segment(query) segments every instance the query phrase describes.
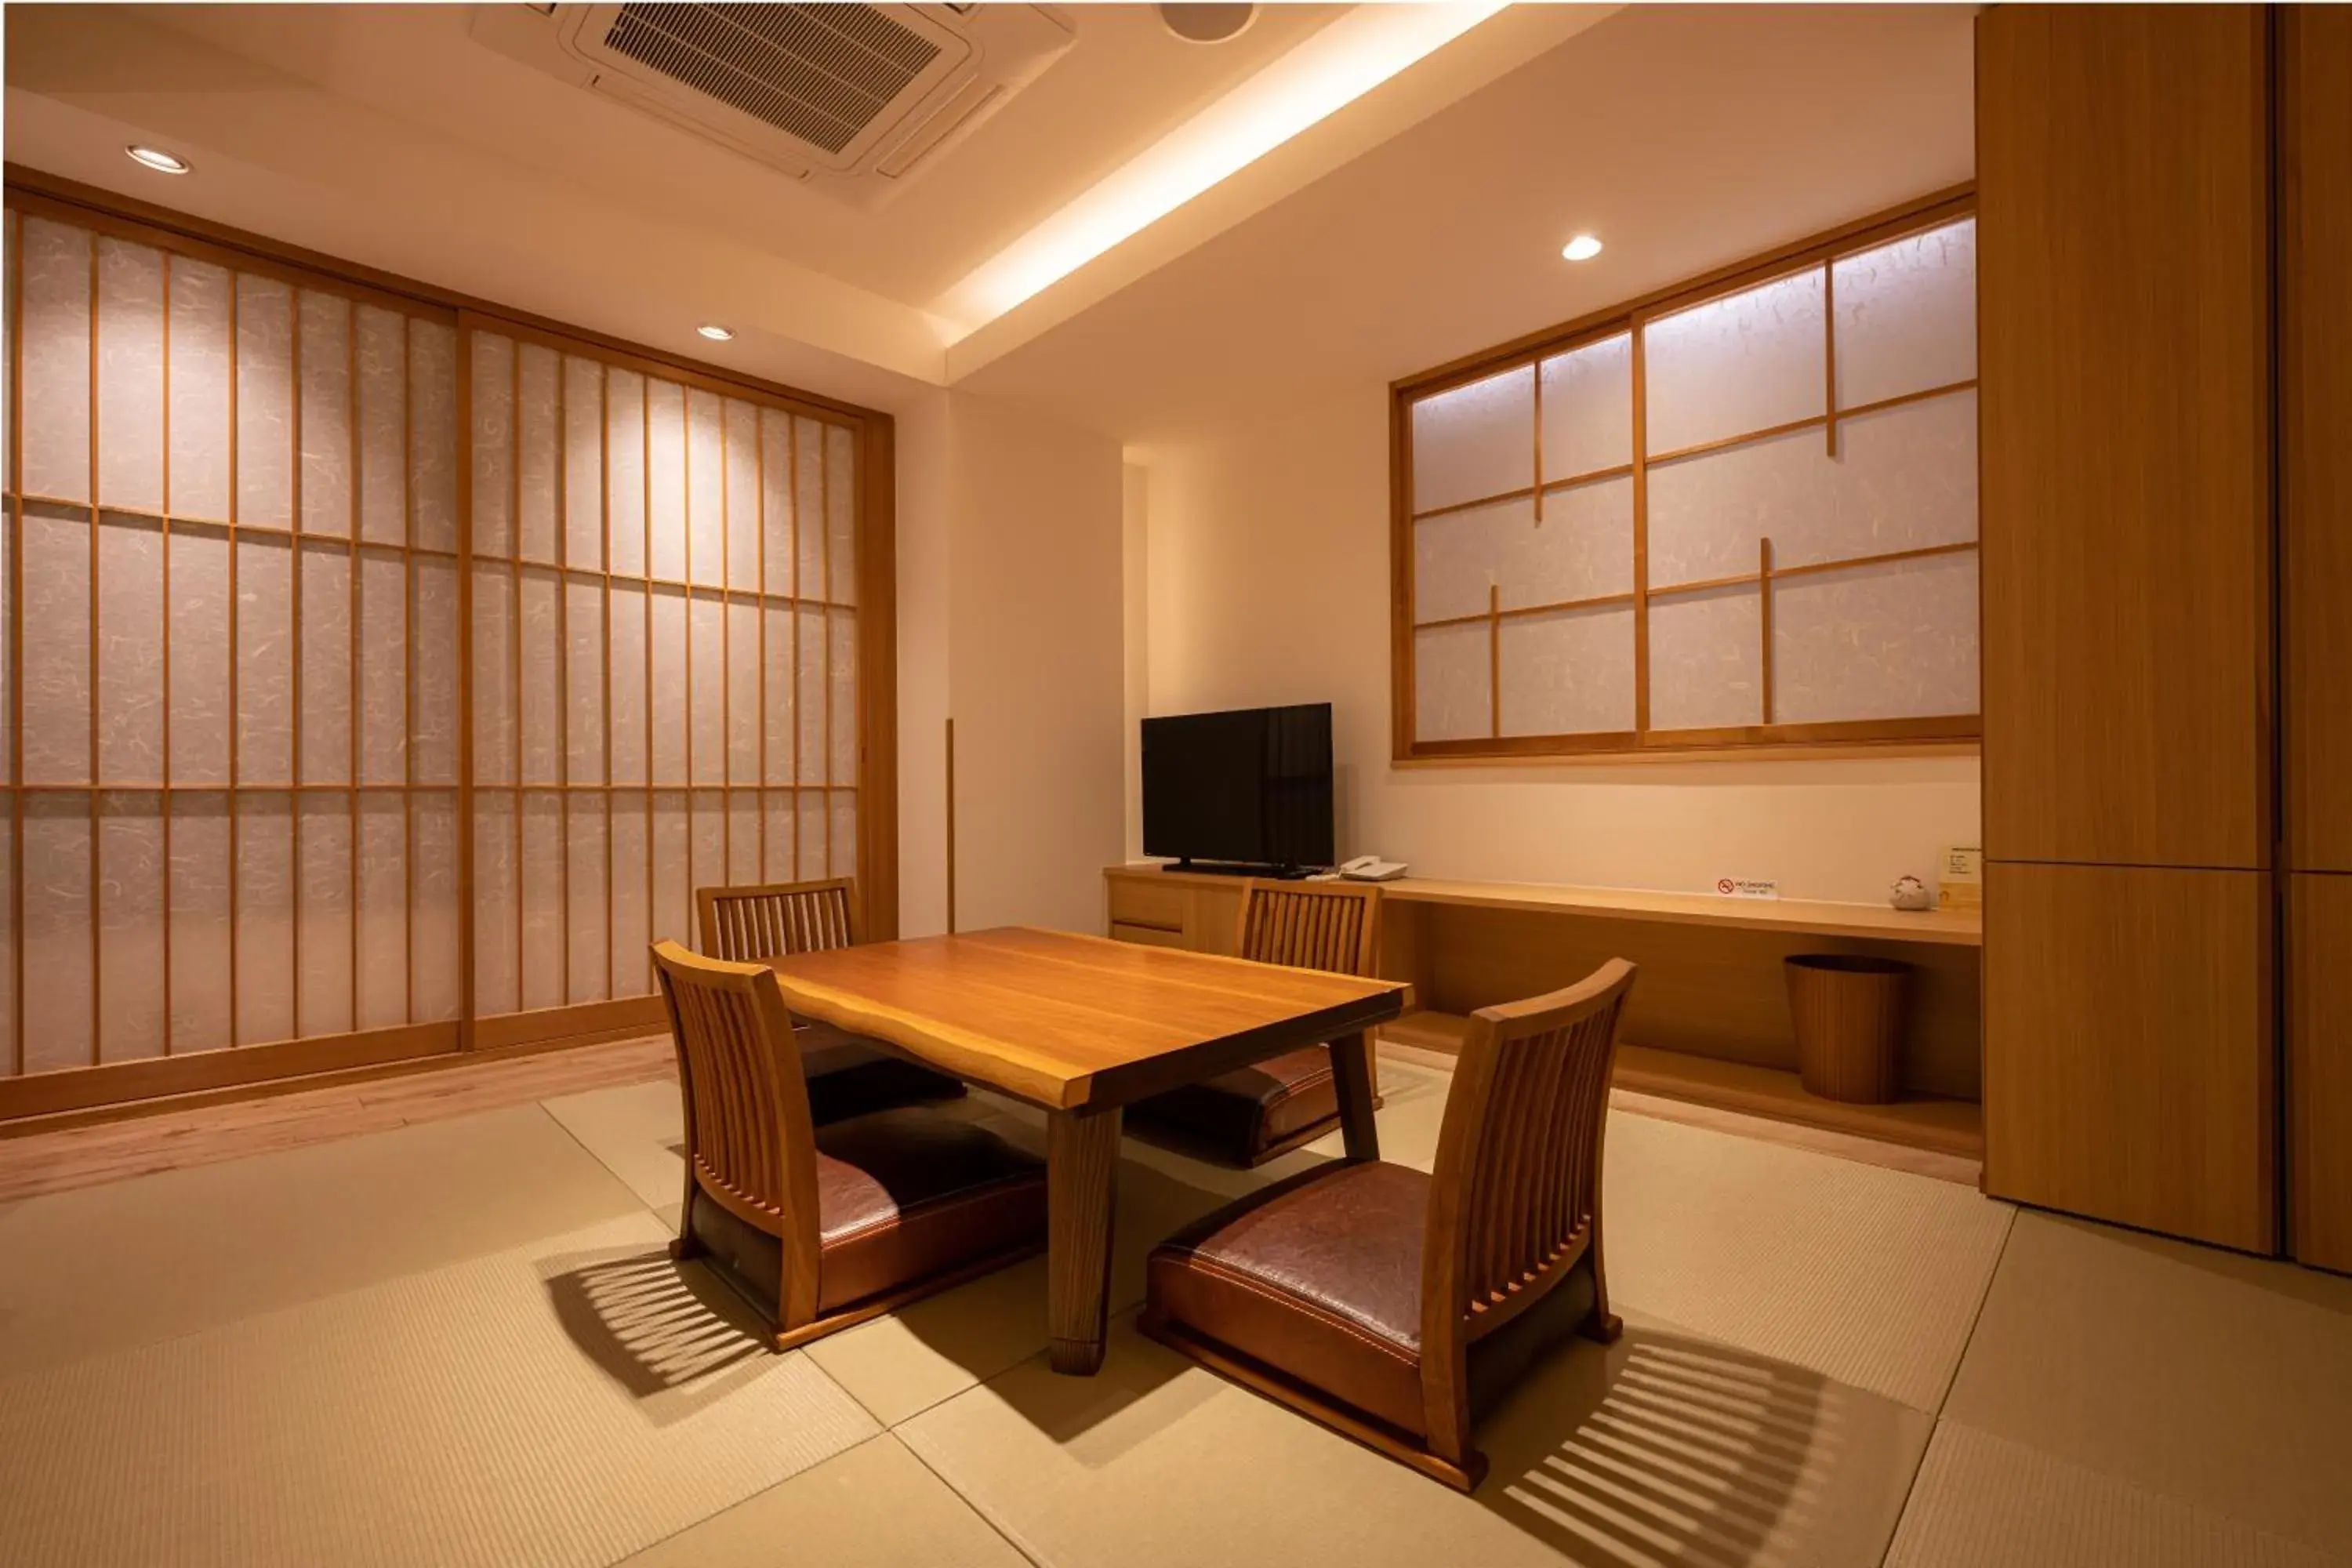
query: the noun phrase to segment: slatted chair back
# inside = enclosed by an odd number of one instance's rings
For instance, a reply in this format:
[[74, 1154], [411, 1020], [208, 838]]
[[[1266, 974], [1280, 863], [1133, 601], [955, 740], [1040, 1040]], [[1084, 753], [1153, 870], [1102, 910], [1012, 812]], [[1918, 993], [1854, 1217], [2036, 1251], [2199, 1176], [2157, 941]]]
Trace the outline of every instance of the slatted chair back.
[[774, 972], [761, 964], [733, 963], [698, 956], [672, 941], [654, 944], [653, 958], [678, 1052], [688, 1173], [681, 1237], [693, 1236], [692, 1209], [700, 1194], [750, 1226], [782, 1238], [784, 1321], [808, 1321], [815, 1309], [818, 1227], [814, 1146], [809, 1102], [790, 1015]]
[[1378, 954], [1378, 925], [1381, 889], [1364, 884], [1274, 882], [1251, 878], [1244, 886], [1237, 947], [1238, 955], [1254, 961], [1367, 976], [1373, 974]]
[[834, 879], [794, 883], [699, 889], [697, 893], [703, 951], [710, 956], [731, 962], [743, 962], [855, 945], [857, 939], [855, 879]]
[[1597, 1242], [1608, 1091], [1620, 1018], [1637, 970], [1627, 961], [1613, 960], [1574, 987], [1474, 1013], [1454, 1072], [1433, 1173], [1432, 1205], [1423, 1261], [1424, 1345], [1447, 1354], [1489, 1333], [1549, 1291]]

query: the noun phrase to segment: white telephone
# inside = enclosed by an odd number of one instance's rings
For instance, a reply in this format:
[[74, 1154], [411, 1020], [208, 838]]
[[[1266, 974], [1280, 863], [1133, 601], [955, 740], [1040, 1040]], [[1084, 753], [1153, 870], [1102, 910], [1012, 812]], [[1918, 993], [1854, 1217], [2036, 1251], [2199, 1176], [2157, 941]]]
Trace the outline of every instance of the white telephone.
[[1343, 863], [1339, 868], [1340, 876], [1347, 879], [1375, 882], [1388, 881], [1402, 878], [1406, 874], [1407, 867], [1404, 863], [1386, 861], [1374, 855], [1364, 855]]

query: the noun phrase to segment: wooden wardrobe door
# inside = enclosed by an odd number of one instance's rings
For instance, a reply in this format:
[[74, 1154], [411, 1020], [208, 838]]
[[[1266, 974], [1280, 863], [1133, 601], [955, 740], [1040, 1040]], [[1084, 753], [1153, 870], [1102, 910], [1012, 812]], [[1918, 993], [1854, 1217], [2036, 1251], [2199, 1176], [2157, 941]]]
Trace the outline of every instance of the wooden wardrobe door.
[[2281, 13], [2280, 85], [2281, 210], [2279, 215], [2283, 633], [2287, 878], [2287, 1122], [2291, 1149], [2290, 1248], [2302, 1261], [2352, 1271], [2352, 9], [2294, 6]]
[[2011, 6], [1991, 7], [1979, 19], [1978, 106], [1985, 848], [1991, 859], [2252, 868], [2267, 865], [2270, 839], [2271, 449], [2267, 18], [2257, 6]]

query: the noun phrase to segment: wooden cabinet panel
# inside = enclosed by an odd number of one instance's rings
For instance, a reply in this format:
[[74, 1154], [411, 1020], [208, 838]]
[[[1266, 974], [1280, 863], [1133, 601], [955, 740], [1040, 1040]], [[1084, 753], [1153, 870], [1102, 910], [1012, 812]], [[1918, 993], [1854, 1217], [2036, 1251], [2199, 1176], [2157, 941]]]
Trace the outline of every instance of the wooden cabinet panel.
[[2270, 878], [2248, 871], [1999, 864], [1988, 867], [1985, 1059], [1986, 1191], [1995, 1195], [2254, 1251], [2276, 1247], [2275, 1097]]
[[2352, 876], [2296, 875], [2289, 879], [2288, 932], [2288, 1126], [2291, 1143], [2291, 1251], [2302, 1262], [2352, 1272]]
[[2266, 14], [2261, 7], [1992, 7], [1979, 19], [1978, 102], [1985, 847], [1993, 859], [2260, 868], [2269, 857], [2270, 511], [2269, 190]]
[[2352, 872], [2352, 8], [2295, 5], [2281, 11], [2281, 207], [2279, 216], [2283, 627], [2286, 838], [2290, 867]]
[[1182, 883], [1149, 875], [1107, 875], [1107, 891], [1109, 920], [1112, 923], [1157, 928], [1163, 931], [1181, 931], [1185, 926], [1191, 890]]

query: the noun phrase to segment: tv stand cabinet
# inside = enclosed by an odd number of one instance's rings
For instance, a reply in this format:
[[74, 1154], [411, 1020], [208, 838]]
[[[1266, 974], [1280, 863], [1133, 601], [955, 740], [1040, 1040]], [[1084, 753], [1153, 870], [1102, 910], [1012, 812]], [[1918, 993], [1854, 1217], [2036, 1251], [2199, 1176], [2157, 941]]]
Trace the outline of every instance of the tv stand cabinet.
[[[1391, 1043], [1454, 1054], [1472, 1010], [1570, 984], [1614, 955], [1642, 965], [1624, 1023], [1615, 1081], [1619, 1088], [1980, 1159], [1980, 917], [1971, 913], [1790, 900], [1755, 900], [1529, 884], [1473, 883], [1407, 877], [1383, 885], [1381, 974], [1413, 984], [1415, 1009], [1381, 1030]], [[1809, 1096], [1799, 1084], [1781, 960], [1797, 952], [1851, 952], [1897, 958], [1914, 968], [1900, 1067], [1905, 1098], [1888, 1105], [1852, 1105]], [[1108, 930], [1117, 939], [1227, 954], [1234, 950], [1241, 885], [1232, 879], [1167, 870], [1153, 862], [1106, 868]]]

